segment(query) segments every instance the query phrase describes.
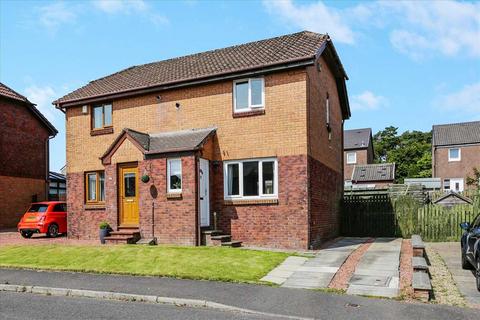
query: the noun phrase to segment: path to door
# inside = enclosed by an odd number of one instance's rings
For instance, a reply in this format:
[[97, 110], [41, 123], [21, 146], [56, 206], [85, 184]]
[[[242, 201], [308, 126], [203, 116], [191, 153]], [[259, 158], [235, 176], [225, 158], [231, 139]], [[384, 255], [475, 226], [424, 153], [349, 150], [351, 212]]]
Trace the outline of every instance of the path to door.
[[480, 306], [480, 293], [476, 288], [474, 273], [470, 270], [464, 270], [461, 266], [461, 251], [459, 242], [444, 242], [442, 243], [429, 243], [428, 246], [432, 247], [442, 258], [447, 266], [459, 290], [469, 304], [476, 307]]
[[402, 239], [388, 238], [376, 238], [374, 242], [362, 257], [355, 269], [354, 274], [350, 280], [347, 292], [349, 294], [390, 297], [397, 297], [399, 294], [399, 275], [400, 255]]
[[282, 287], [314, 289], [319, 288], [326, 288], [338, 270], [352, 252], [367, 240], [364, 238], [345, 238], [336, 242], [326, 249], [320, 251], [315, 257], [310, 259], [302, 257], [289, 257], [283, 263], [273, 270], [261, 280], [275, 283], [281, 285]]

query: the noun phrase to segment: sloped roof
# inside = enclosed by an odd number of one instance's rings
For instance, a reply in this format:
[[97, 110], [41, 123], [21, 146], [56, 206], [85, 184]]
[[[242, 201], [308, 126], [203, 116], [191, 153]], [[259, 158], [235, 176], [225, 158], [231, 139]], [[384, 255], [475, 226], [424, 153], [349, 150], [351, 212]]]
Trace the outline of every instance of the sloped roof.
[[305, 31], [272, 38], [224, 48], [180, 57], [131, 67], [93, 81], [82, 87], [52, 102], [60, 107], [65, 107], [95, 100], [143, 93], [202, 81], [213, 80], [226, 76], [256, 71], [265, 72], [272, 68], [280, 69], [290, 67], [296, 67], [313, 62], [316, 56], [325, 52], [326, 60], [333, 65], [332, 70], [336, 77], [344, 118], [348, 118], [350, 114], [345, 82], [348, 78], [328, 35]]
[[22, 95], [0, 82], [0, 96], [5, 98], [10, 99], [21, 102], [31, 111], [34, 115], [48, 130], [52, 136], [55, 136], [58, 132], [56, 129], [41, 112], [37, 109], [33, 103], [29, 101], [26, 97]]
[[363, 128], [361, 129], [344, 130], [344, 150], [359, 149], [364, 149], [368, 148], [371, 142], [372, 133], [371, 128]]
[[[103, 160], [111, 156], [123, 139], [125, 135], [129, 136], [134, 142], [137, 147], [146, 155], [169, 153], [176, 152], [193, 151], [201, 148], [208, 137], [216, 132], [217, 128], [206, 128], [154, 133], [148, 134], [127, 128], [126, 127], [110, 146], [101, 158]], [[110, 160], [105, 161], [109, 162]]]
[[457, 198], [466, 203], [470, 204], [474, 203], [472, 202], [474, 201], [469, 198], [464, 196], [456, 192], [452, 191], [448, 193], [433, 201], [434, 204], [441, 203], [445, 200], [449, 198], [453, 197]]
[[375, 181], [391, 181], [395, 179], [395, 163], [384, 163], [380, 164], [376, 164], [356, 165], [355, 164], [352, 175], [352, 181], [362, 182]]
[[433, 128], [433, 133], [432, 144], [435, 146], [462, 145], [463, 144], [473, 144], [480, 143], [480, 121], [473, 121], [475, 122], [453, 123], [454, 124], [434, 125]]

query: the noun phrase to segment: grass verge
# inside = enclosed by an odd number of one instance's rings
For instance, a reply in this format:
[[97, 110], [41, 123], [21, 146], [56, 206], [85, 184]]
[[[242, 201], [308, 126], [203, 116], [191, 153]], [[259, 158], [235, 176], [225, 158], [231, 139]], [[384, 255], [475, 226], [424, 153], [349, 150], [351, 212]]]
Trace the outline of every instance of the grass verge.
[[285, 259], [292, 254], [277, 252], [262, 251], [216, 247], [145, 246], [120, 245], [116, 246], [76, 246], [54, 245], [22, 246], [10, 246], [0, 247], [0, 267], [21, 268], [99, 273], [148, 276], [160, 276], [190, 279], [236, 282], [260, 283], [260, 279]]

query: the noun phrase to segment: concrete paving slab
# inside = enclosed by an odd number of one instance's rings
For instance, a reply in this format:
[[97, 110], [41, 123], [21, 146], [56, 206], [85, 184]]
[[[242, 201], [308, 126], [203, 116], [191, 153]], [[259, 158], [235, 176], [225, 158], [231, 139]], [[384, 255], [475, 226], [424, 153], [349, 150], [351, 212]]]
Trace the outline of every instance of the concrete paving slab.
[[361, 295], [372, 296], [384, 297], [393, 298], [398, 296], [399, 294], [399, 289], [397, 288], [381, 287], [377, 287], [375, 291], [371, 290], [371, 286], [353, 285], [351, 285], [347, 290], [347, 294]]
[[285, 278], [285, 279], [291, 276], [294, 272], [295, 271], [286, 271], [275, 269], [268, 273], [269, 276]]
[[391, 277], [385, 276], [371, 276], [359, 275], [355, 274], [350, 280], [350, 284], [353, 285], [358, 285], [373, 286], [377, 287], [380, 286], [384, 287], [388, 287], [391, 279]]
[[261, 278], [261, 281], [269, 282], [274, 283], [280, 285], [284, 283], [287, 279], [288, 278], [281, 277], [277, 277], [269, 275], [265, 276], [266, 277]]
[[397, 270], [384, 270], [365, 268], [356, 268], [355, 273], [356, 274], [360, 275], [379, 276], [399, 276], [399, 272], [397, 268]]
[[301, 265], [307, 261], [308, 261], [308, 258], [304, 257], [300, 257], [290, 256], [291, 257], [287, 257], [286, 260], [281, 264], [288, 265]]
[[316, 267], [300, 266], [298, 269], [298, 271], [316, 272], [331, 273], [335, 273], [337, 272], [339, 268], [337, 267]]

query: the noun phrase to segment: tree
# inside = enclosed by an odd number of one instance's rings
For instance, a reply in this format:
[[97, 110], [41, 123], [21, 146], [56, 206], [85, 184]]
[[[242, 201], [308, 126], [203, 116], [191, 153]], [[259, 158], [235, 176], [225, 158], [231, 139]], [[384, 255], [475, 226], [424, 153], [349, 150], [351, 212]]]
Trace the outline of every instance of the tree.
[[471, 170], [473, 171], [473, 177], [467, 176], [466, 180], [466, 184], [469, 186], [476, 186], [480, 191], [480, 169], [475, 167]]
[[395, 182], [402, 183], [405, 178], [414, 178], [431, 177], [431, 142], [432, 136], [431, 132], [411, 131], [407, 131], [398, 136], [398, 128], [390, 126], [374, 134], [374, 147], [376, 156], [374, 160], [378, 163], [387, 162], [394, 162], [396, 165], [396, 177]]

